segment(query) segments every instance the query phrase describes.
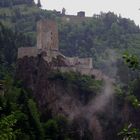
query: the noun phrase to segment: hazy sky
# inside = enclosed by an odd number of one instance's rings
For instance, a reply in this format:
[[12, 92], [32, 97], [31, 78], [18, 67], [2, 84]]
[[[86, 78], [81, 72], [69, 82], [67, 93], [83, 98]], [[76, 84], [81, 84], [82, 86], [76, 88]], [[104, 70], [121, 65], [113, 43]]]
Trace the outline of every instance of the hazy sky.
[[[84, 11], [86, 12], [86, 16], [91, 16], [94, 14], [99, 14], [100, 12], [101, 11], [106, 12], [111, 11], [117, 14], [121, 14], [123, 18], [124, 17], [129, 18], [135, 21], [135, 23], [140, 25], [140, 9], [139, 11], [140, 5], [140, 0], [41, 0], [42, 5], [44, 9], [54, 10], [52, 9], [61, 10], [64, 6], [66, 9], [66, 13], [69, 14], [75, 14], [79, 11]], [[36, 1], [38, 0], [34, 0]]]

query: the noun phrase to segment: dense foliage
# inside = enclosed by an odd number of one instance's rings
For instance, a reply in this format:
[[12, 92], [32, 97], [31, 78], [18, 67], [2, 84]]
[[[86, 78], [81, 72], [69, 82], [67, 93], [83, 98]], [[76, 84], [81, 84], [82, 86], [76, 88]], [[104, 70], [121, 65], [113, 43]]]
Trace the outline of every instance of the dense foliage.
[[1, 0], [0, 3], [0, 7], [12, 7], [14, 5], [19, 5], [24, 4], [31, 5], [35, 4], [34, 1], [35, 0]]
[[17, 51], [18, 47], [23, 46], [23, 47], [32, 44], [32, 41], [30, 37], [28, 36], [26, 36], [21, 33], [15, 32], [8, 28], [4, 27], [4, 25], [0, 23], [0, 73], [3, 73], [1, 72], [7, 70], [12, 72], [14, 70], [14, 66], [17, 58]]
[[50, 73], [49, 79], [52, 80], [60, 80], [64, 82], [65, 84], [69, 84], [74, 85], [74, 86], [79, 88], [79, 90], [84, 91], [82, 92], [89, 93], [87, 92], [92, 93], [94, 90], [95, 92], [95, 93], [99, 91], [101, 89], [102, 81], [100, 80], [95, 80], [94, 77], [92, 77], [85, 75], [81, 75], [80, 73], [70, 72], [63, 72], [65, 73], [57, 72], [54, 72]]
[[[86, 22], [74, 23], [65, 23], [60, 20], [62, 16], [57, 16], [56, 11], [49, 11], [40, 9], [34, 2], [33, 0], [0, 0], [0, 78], [0, 87], [2, 84], [4, 91], [4, 96], [0, 89], [0, 139], [3, 140], [17, 139], [24, 140], [41, 140], [45, 139], [50, 140], [73, 140], [84, 139], [91, 140], [91, 134], [87, 128], [87, 124], [82, 120], [71, 123], [65, 117], [61, 116], [53, 117], [50, 110], [45, 109], [48, 114], [44, 115], [38, 108], [37, 102], [28, 90], [23, 89], [22, 84], [14, 79], [9, 73], [15, 74], [14, 72], [17, 53], [17, 48], [23, 46], [34, 46], [36, 42], [36, 22], [42, 18], [47, 18], [56, 19], [59, 26], [60, 48], [62, 53], [68, 56], [93, 57], [95, 66], [103, 69], [105, 60], [108, 60], [108, 49], [114, 49], [118, 51], [120, 56], [126, 49], [129, 51], [139, 55], [140, 51], [140, 30], [138, 26], [136, 26], [134, 22], [129, 19], [123, 18], [112, 13], [102, 13], [99, 15], [94, 16]], [[108, 107], [105, 114], [99, 112], [98, 117], [102, 125], [105, 139], [110, 140], [118, 140], [117, 134], [120, 130], [124, 138], [129, 132], [129, 120], [138, 128], [140, 128], [139, 120], [140, 116], [139, 110], [140, 104], [140, 97], [139, 93], [140, 89], [139, 85], [140, 81], [139, 76], [139, 72], [134, 75], [133, 80], [129, 81], [130, 71], [129, 73], [120, 59], [117, 64], [119, 68], [118, 74], [121, 86], [116, 89], [116, 93], [112, 102], [112, 106]], [[87, 95], [95, 95], [102, 85], [101, 81], [96, 81], [93, 77], [72, 73], [51, 72], [48, 80], [62, 82], [66, 87], [70, 85], [70, 86], [79, 90], [81, 94], [86, 99]], [[133, 55], [125, 54], [124, 56], [125, 60], [129, 67], [135, 69], [139, 67], [139, 60]], [[135, 135], [138, 130], [132, 129], [135, 132], [131, 135]], [[82, 137], [81, 132], [78, 131], [84, 128]], [[125, 123], [127, 127], [121, 131]], [[129, 109], [128, 113], [125, 109]]]
[[[38, 105], [37, 102], [29, 91], [22, 88], [21, 82], [18, 82], [13, 79], [8, 73], [6, 73], [1, 81], [2, 87], [3, 85], [3, 89], [4, 95], [0, 90], [0, 138], [3, 140], [19, 140], [17, 139], [26, 140], [40, 140], [47, 139], [56, 140], [60, 139], [61, 140], [72, 139], [76, 140], [76, 139], [81, 137], [79, 132], [75, 131], [75, 126], [77, 130], [82, 128], [80, 128], [82, 124], [76, 125], [78, 126], [73, 125], [73, 123], [68, 121], [64, 116], [53, 116], [50, 111], [42, 112], [38, 109]], [[67, 83], [76, 88], [80, 88], [79, 85], [82, 86], [80, 90], [80, 91], [82, 95], [82, 91], [88, 98], [90, 92], [95, 96], [95, 95], [99, 89], [99, 86], [101, 89], [101, 84], [100, 82], [93, 79], [91, 77], [85, 76], [77, 77], [79, 76], [75, 73], [65, 73], [55, 72], [50, 75], [49, 80], [53, 80], [58, 81], [61, 83], [62, 78], [63, 78], [67, 79], [62, 82], [67, 82]], [[86, 137], [91, 136], [86, 133], [82, 136]], [[95, 92], [90, 91], [91, 88], [97, 90], [93, 91]], [[84, 82], [87, 85], [83, 86]], [[86, 127], [86, 131], [88, 132], [89, 131]], [[45, 110], [48, 110], [47, 106]], [[45, 117], [48, 116], [50, 117]]]
[[70, 22], [72, 21], [66, 22], [61, 21], [61, 14], [57, 14], [57, 11], [42, 10], [34, 4], [30, 6], [27, 4], [26, 0], [21, 0], [22, 4], [18, 5], [16, 4], [11, 7], [13, 8], [7, 7], [2, 7], [0, 10], [0, 19], [3, 24], [9, 27], [13, 30], [19, 33], [23, 33], [23, 34], [32, 38], [32, 42], [27, 46], [35, 46], [36, 42], [36, 25], [37, 21], [43, 18], [51, 19], [55, 19], [58, 23], [59, 31], [59, 38], [60, 48], [61, 52], [67, 56], [93, 57], [94, 61], [94, 66], [102, 68], [107, 57], [108, 48], [115, 49], [122, 53], [123, 51], [127, 49], [134, 52], [134, 53], [139, 54], [140, 34], [139, 27], [135, 25], [134, 21], [122, 17], [114, 14], [113, 12], [103, 13], [101, 11], [100, 15], [95, 15], [86, 21], [81, 22], [80, 19], [76, 22]]
[[109, 48], [118, 50], [122, 52], [127, 49], [130, 51], [133, 51], [133, 53], [139, 53], [140, 37], [140, 31], [138, 26], [136, 26], [134, 22], [129, 19], [123, 18], [120, 15], [119, 17], [113, 13], [109, 12], [110, 13], [101, 13], [101, 14], [97, 16], [92, 16], [94, 17], [90, 20], [86, 22], [84, 22], [80, 24], [74, 24], [70, 23], [66, 24], [62, 24], [60, 27], [60, 47], [63, 54], [70, 56], [78, 56], [85, 57], [89, 56], [93, 57], [93, 60], [96, 60], [95, 63], [96, 66], [100, 66], [104, 63], [100, 63], [106, 59], [107, 57], [107, 52], [106, 52]]

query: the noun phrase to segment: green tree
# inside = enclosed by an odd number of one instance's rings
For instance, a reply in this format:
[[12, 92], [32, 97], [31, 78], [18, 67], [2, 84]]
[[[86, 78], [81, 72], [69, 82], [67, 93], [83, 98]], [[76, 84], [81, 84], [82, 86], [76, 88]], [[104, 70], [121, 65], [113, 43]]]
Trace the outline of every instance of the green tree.
[[15, 130], [14, 127], [17, 122], [16, 116], [16, 112], [14, 113], [10, 114], [12, 115], [5, 116], [1, 118], [0, 119], [0, 139], [3, 140], [16, 140], [16, 134], [17, 136], [20, 132], [20, 130], [18, 129]]
[[30, 115], [30, 118], [31, 126], [33, 126], [36, 137], [37, 140], [43, 140], [44, 139], [44, 135], [42, 126], [40, 122], [40, 118], [39, 113], [37, 109], [36, 104], [32, 99], [29, 99], [28, 102], [28, 107]]

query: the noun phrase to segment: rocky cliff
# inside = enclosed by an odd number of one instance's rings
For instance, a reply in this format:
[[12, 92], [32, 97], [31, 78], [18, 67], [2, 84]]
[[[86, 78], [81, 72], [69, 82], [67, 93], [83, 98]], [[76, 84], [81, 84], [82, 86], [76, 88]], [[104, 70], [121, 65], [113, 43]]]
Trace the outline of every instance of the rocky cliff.
[[54, 71], [54, 67], [66, 64], [62, 60], [58, 59], [48, 63], [40, 56], [36, 57], [26, 57], [19, 59], [17, 63], [17, 67], [16, 78], [22, 82], [22, 86], [34, 97], [38, 104], [40, 111], [44, 114], [46, 113], [46, 109], [50, 111], [52, 116], [62, 115], [69, 119], [73, 125], [72, 129], [78, 133], [78, 139], [83, 139], [85, 135], [90, 134], [91, 138], [87, 139], [102, 140], [110, 140], [112, 139], [117, 140], [117, 134], [123, 127], [124, 123], [128, 123], [128, 119], [135, 123], [135, 119], [139, 118], [131, 114], [135, 112], [131, 110], [130, 105], [126, 101], [121, 99], [114, 94], [114, 88], [113, 83], [108, 77], [104, 76], [104, 82], [94, 79], [94, 76], [90, 77], [90, 76], [81, 75], [78, 73], [71, 72], [67, 73], [62, 73], [56, 69]]
[[[81, 107], [87, 104], [91, 98], [91, 97], [96, 95], [99, 88], [98, 85], [94, 87], [95, 91], [89, 90], [85, 88], [87, 87], [79, 87], [80, 84], [86, 83], [85, 79], [77, 81], [73, 79], [69, 81], [70, 76], [74, 76], [72, 75], [75, 74], [75, 76], [80, 77], [80, 73], [74, 73], [70, 75], [68, 73], [64, 73], [64, 75], [60, 72], [57, 70], [53, 70], [54, 65], [56, 65], [56, 61], [50, 62], [52, 63], [47, 63], [42, 57], [38, 56], [39, 57], [24, 57], [23, 59], [19, 59], [17, 65], [17, 76], [16, 74], [17, 79], [22, 81], [22, 85], [31, 92], [37, 101], [39, 106], [41, 110], [44, 110], [46, 107], [50, 109], [54, 115], [58, 114], [62, 114], [66, 116], [73, 117], [73, 116], [72, 112], [76, 112], [78, 113]], [[63, 62], [58, 62], [62, 65]], [[59, 65], [58, 63], [57, 61], [57, 65]]]
[[65, 65], [65, 64], [61, 59], [54, 60], [50, 63], [48, 63], [40, 56], [35, 57], [25, 57], [18, 60], [17, 65], [17, 76], [16, 74], [17, 79], [22, 81], [22, 84], [33, 96], [37, 102], [41, 112], [45, 113], [46, 109], [51, 111], [52, 116], [62, 115], [68, 118], [76, 127], [76, 131], [78, 131], [80, 137], [83, 138], [87, 130], [90, 130], [91, 134], [94, 133], [94, 140], [102, 140], [103, 136], [102, 127], [98, 118], [97, 114], [106, 110], [104, 106], [108, 103], [112, 93], [112, 89], [109, 83], [107, 81], [107, 87], [105, 94], [101, 94], [101, 88], [102, 82], [98, 81], [91, 77], [83, 75], [83, 76], [78, 73], [68, 72], [70, 73], [62, 73], [55, 69], [54, 71], [53, 67]]

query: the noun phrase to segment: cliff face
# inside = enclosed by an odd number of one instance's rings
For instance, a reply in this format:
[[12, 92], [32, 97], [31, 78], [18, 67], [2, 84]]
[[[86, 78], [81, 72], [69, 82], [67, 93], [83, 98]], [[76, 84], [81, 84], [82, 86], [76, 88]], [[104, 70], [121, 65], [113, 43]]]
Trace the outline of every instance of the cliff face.
[[38, 103], [39, 107], [42, 111], [45, 110], [46, 107], [52, 111], [53, 115], [60, 114], [62, 114], [71, 118], [75, 114], [71, 113], [74, 112], [78, 113], [79, 112], [79, 108], [84, 105], [89, 101], [87, 101], [92, 95], [93, 94], [88, 94], [86, 95], [80, 90], [75, 86], [71, 84], [67, 84], [66, 81], [60, 78], [52, 78], [53, 72], [55, 71], [51, 68], [54, 64], [53, 62], [51, 63], [47, 63], [43, 58], [39, 57], [24, 57], [23, 59], [19, 59], [17, 65], [17, 76], [16, 74], [17, 79], [22, 81], [23, 83], [24, 88], [31, 90], [32, 93]]
[[[88, 139], [101, 140], [113, 140], [111, 139], [117, 140], [117, 134], [128, 120], [131, 120], [131, 122], [138, 122], [139, 113], [132, 111], [129, 105], [124, 102], [120, 103], [122, 102], [113, 94], [113, 86], [112, 82], [108, 77], [104, 76], [105, 83], [102, 92], [100, 89], [100, 93], [97, 94], [96, 88], [92, 88], [91, 89], [91, 85], [86, 89], [87, 80], [88, 81], [92, 79], [71, 82], [69, 81], [73, 79], [73, 75], [69, 75], [70, 79], [66, 79], [66, 77], [61, 73], [57, 70], [52, 69], [54, 66], [65, 65], [63, 61], [56, 62], [56, 60], [48, 64], [41, 56], [35, 57], [26, 57], [19, 59], [17, 63], [17, 67], [16, 78], [22, 81], [22, 86], [30, 92], [32, 92], [28, 94], [33, 94], [33, 96], [37, 102], [40, 110], [43, 114], [48, 110], [52, 112], [52, 116], [62, 115], [68, 118], [76, 128], [75, 128], [78, 132], [79, 137], [76, 139], [82, 139], [89, 129], [92, 137]], [[79, 77], [83, 77], [79, 73]], [[139, 128], [139, 124], [137, 123], [137, 124]]]
[[[69, 76], [71, 80], [70, 81], [60, 75], [64, 75], [58, 71], [53, 69], [54, 66], [59, 65], [64, 65], [63, 61], [59, 61], [59, 63], [54, 60], [53, 62], [49, 63], [48, 63], [40, 56], [36, 57], [25, 57], [21, 59], [18, 60], [17, 64], [17, 68], [16, 77], [17, 79], [22, 81], [22, 86], [29, 91], [31, 91], [31, 93], [36, 100], [38, 104], [40, 110], [44, 115], [46, 110], [46, 109], [52, 112], [52, 116], [62, 115], [68, 118], [76, 128], [75, 127], [72, 129], [76, 129], [76, 134], [78, 131], [79, 138], [76, 139], [80, 139], [87, 135], [87, 131], [93, 131], [95, 132], [94, 136], [97, 140], [101, 139], [100, 133], [101, 133], [100, 123], [96, 117], [96, 116], [92, 119], [89, 118], [92, 116], [92, 104], [91, 102], [93, 98], [97, 93], [97, 91], [95, 87], [98, 86], [96, 82], [96, 86], [90, 85], [87, 89], [86, 86], [89, 80], [97, 81], [91, 78], [87, 80], [86, 78], [80, 74], [77, 74], [77, 78], [82, 76], [81, 80], [73, 81], [75, 82], [69, 82], [74, 80], [73, 75], [69, 75]], [[91, 121], [92, 122], [92, 126], [90, 126]], [[95, 120], [95, 123], [93, 123], [93, 120]], [[96, 125], [97, 123], [97, 127], [96, 129]]]
[[[33, 95], [37, 102], [40, 110], [41, 112], [45, 113], [46, 109], [50, 110], [53, 116], [59, 115], [63, 115], [73, 122], [74, 125], [76, 125], [76, 130], [81, 132], [79, 132], [79, 134], [81, 138], [83, 138], [85, 131], [90, 130], [91, 134], [94, 138], [96, 140], [104, 140], [103, 135], [101, 123], [98, 116], [98, 113], [103, 112], [105, 112], [106, 109], [104, 107], [107, 103], [110, 97], [111, 92], [109, 92], [110, 87], [108, 85], [107, 87], [107, 91], [105, 97], [103, 94], [98, 96], [94, 99], [95, 95], [97, 95], [97, 92], [93, 89], [88, 91], [85, 87], [86, 84], [85, 79], [81, 81], [79, 80], [73, 83], [69, 83], [70, 79], [67, 80], [65, 78], [58, 74], [55, 75], [55, 72], [59, 73], [56, 69], [54, 72], [53, 67], [56, 66], [63, 65], [66, 63], [61, 60], [58, 61], [58, 59], [50, 63], [48, 63], [40, 56], [37, 57], [25, 57], [21, 59], [18, 60], [17, 65], [17, 76], [16, 74], [17, 79], [22, 81], [22, 85], [23, 85], [25, 89], [29, 89]], [[80, 75], [78, 75], [78, 77], [83, 77]], [[107, 110], [108, 114], [111, 112]], [[91, 80], [92, 79], [88, 79], [87, 81]], [[69, 76], [72, 77], [73, 80], [73, 76]], [[87, 88], [90, 88], [91, 84], [90, 86]]]

